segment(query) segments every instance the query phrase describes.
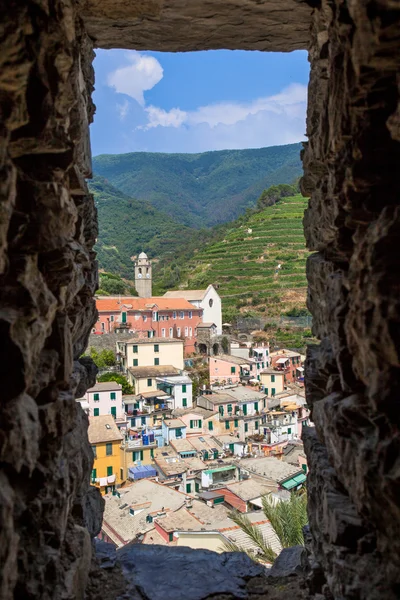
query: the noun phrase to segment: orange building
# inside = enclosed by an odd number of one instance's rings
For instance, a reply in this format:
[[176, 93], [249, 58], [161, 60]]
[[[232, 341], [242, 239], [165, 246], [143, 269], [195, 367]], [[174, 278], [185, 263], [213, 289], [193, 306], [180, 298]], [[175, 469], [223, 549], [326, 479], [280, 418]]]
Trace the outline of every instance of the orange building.
[[93, 329], [93, 333], [104, 334], [112, 332], [116, 329], [123, 329], [143, 337], [172, 338], [180, 338], [184, 340], [186, 355], [195, 352], [196, 329], [202, 320], [202, 309], [196, 307], [183, 298], [152, 297], [148, 298], [112, 296], [96, 297], [96, 306], [99, 313], [98, 321]]

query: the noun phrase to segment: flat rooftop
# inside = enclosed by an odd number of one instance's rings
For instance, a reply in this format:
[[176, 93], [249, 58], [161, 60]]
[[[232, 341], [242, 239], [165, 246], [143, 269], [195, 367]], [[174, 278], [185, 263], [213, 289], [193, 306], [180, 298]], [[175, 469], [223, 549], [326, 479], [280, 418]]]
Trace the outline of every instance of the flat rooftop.
[[241, 469], [244, 469], [251, 473], [254, 473], [268, 478], [278, 483], [287, 479], [298, 473], [304, 472], [300, 467], [296, 467], [285, 462], [281, 461], [274, 457], [258, 457], [260, 458], [241, 459], [239, 465]]
[[[118, 391], [122, 390], [122, 385], [114, 381], [109, 381], [111, 382], [97, 382], [93, 387], [88, 389], [87, 391], [88, 393], [97, 392]], [[118, 373], [115, 374], [118, 375]]]
[[134, 378], [153, 378], [169, 376], [180, 375], [180, 371], [175, 367], [171, 365], [155, 365], [157, 366], [129, 367], [128, 370]]

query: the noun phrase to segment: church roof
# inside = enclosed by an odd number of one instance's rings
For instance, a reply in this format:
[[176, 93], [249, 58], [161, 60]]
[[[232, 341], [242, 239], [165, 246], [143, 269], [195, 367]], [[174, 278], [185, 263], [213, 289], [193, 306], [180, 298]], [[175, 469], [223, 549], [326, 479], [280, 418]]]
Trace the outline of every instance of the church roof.
[[138, 258], [141, 259], [147, 259], [148, 257], [146, 253], [142, 252], [140, 253]]

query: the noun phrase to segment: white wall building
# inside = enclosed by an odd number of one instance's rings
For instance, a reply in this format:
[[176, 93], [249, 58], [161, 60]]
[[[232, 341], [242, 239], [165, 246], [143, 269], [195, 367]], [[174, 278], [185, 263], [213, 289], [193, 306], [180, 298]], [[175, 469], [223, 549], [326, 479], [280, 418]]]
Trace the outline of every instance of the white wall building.
[[110, 414], [115, 418], [124, 416], [124, 410], [122, 400], [122, 385], [115, 382], [102, 382], [87, 390], [86, 396], [86, 400], [88, 404], [89, 412], [89, 416], [109, 415]]
[[189, 376], [183, 375], [179, 376], [160, 377], [156, 379], [158, 390], [161, 390], [165, 392], [170, 396], [172, 401], [169, 408], [176, 409], [187, 408], [192, 407], [192, 381]]
[[183, 298], [195, 306], [203, 309], [202, 321], [205, 323], [215, 323], [218, 335], [222, 335], [222, 306], [221, 299], [215, 288], [211, 284], [204, 290], [185, 290], [169, 291], [164, 294], [164, 297], [175, 298]]

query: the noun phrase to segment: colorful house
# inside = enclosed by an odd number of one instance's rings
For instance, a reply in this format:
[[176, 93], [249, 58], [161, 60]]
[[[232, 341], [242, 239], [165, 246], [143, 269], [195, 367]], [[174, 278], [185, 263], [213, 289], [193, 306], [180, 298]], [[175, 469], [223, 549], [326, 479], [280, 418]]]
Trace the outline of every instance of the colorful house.
[[140, 466], [153, 464], [154, 452], [157, 447], [157, 441], [155, 440], [154, 433], [150, 430], [145, 430], [135, 437], [129, 436], [124, 440], [120, 447], [121, 460], [120, 473], [121, 480], [125, 480], [129, 479], [129, 469]]
[[283, 392], [285, 387], [285, 372], [274, 368], [266, 368], [260, 372], [260, 382], [266, 395], [273, 397], [277, 394]]
[[86, 400], [88, 404], [89, 416], [111, 415], [115, 418], [119, 418], [123, 416], [124, 410], [122, 399], [122, 385], [115, 382], [99, 382], [93, 387], [88, 389], [86, 395]]
[[186, 438], [186, 425], [182, 420], [178, 419], [165, 419], [162, 423], [162, 428], [164, 441], [165, 445], [169, 444], [171, 440], [176, 439], [182, 439]]
[[94, 461], [91, 478], [92, 484], [100, 488], [101, 493], [106, 493], [122, 482], [121, 475], [121, 461], [120, 446], [123, 438], [115, 422], [114, 418], [110, 415], [102, 415], [95, 417], [89, 417], [88, 439], [93, 451]]
[[158, 390], [166, 393], [170, 399], [170, 404], [173, 410], [183, 408], [188, 408], [192, 406], [192, 380], [186, 375], [181, 375], [177, 376], [165, 376], [156, 378], [157, 386]]
[[276, 370], [281, 371], [284, 375], [284, 379], [285, 383], [292, 383], [298, 380], [303, 380], [303, 371], [300, 353], [285, 349], [283, 349], [271, 353], [271, 366]]
[[136, 366], [128, 368], [126, 374], [129, 382], [134, 386], [135, 395], [143, 394], [147, 392], [158, 392], [157, 382], [157, 378], [167, 377], [180, 375], [180, 370], [169, 364], [164, 365], [148, 366]]
[[136, 338], [116, 342], [117, 357], [120, 363], [123, 372], [127, 372], [130, 367], [145, 367], [170, 365], [179, 370], [183, 370], [184, 366], [184, 343], [182, 339], [164, 338]]
[[98, 320], [93, 329], [93, 333], [104, 334], [112, 332], [116, 329], [122, 329], [127, 330], [141, 337], [176, 338], [180, 338], [184, 340], [186, 354], [194, 353], [196, 337], [196, 326], [202, 322], [202, 309], [198, 308], [183, 298], [173, 298], [155, 297], [147, 298], [112, 296], [98, 296], [96, 300], [96, 305], [99, 315]]
[[256, 374], [254, 362], [249, 359], [228, 355], [217, 355], [209, 358], [209, 368], [210, 384], [219, 385], [232, 384], [239, 383], [243, 377], [250, 377]]

